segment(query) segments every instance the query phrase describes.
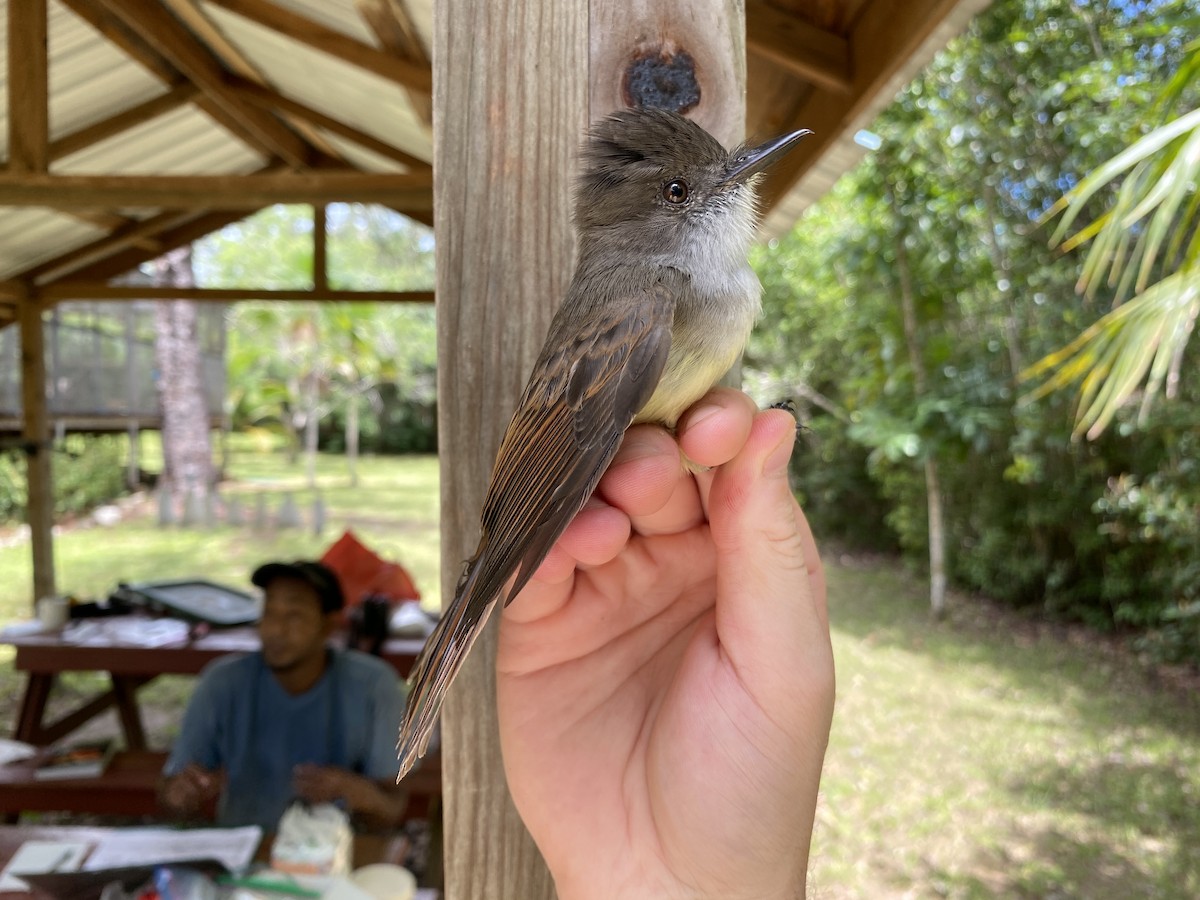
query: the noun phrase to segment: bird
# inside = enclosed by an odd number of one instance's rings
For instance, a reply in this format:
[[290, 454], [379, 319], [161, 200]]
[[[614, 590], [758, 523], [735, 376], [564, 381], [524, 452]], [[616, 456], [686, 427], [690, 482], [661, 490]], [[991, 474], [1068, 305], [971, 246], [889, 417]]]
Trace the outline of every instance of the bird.
[[400, 780], [424, 754], [446, 693], [501, 595], [506, 606], [520, 593], [567, 526], [587, 502], [630, 425], [649, 421], [673, 429], [682, 413], [705, 394], [738, 360], [761, 309], [761, 286], [746, 257], [758, 222], [755, 177], [812, 132], [804, 128], [759, 144], [728, 149], [690, 118], [668, 110], [626, 107], [593, 123], [584, 142], [574, 200], [577, 257], [575, 272], [499, 448], [483, 504], [478, 547], [466, 564], [452, 600], [415, 662], [397, 745]]

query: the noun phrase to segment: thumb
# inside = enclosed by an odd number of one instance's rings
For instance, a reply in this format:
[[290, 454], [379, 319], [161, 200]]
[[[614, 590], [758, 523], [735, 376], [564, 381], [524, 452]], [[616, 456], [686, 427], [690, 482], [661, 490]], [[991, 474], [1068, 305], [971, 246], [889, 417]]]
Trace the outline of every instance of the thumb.
[[783, 410], [768, 410], [757, 414], [744, 447], [715, 473], [709, 497], [708, 511], [712, 537], [717, 556], [717, 632], [724, 650], [749, 690], [789, 690], [801, 674], [832, 673], [823, 573], [811, 532], [791, 492], [787, 469], [795, 437], [795, 420]]

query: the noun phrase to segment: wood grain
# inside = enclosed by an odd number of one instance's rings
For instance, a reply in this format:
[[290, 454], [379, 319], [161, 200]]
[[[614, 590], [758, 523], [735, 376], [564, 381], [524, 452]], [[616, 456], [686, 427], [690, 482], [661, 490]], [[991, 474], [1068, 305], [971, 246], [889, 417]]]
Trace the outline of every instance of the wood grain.
[[[671, 41], [694, 57], [703, 94], [694, 116], [728, 145], [741, 139], [744, 116], [744, 46], [741, 5], [735, 0], [663, 1], [573, 0], [548, 6], [534, 0], [447, 0], [435, 6], [435, 190], [438, 244], [439, 422], [444, 597], [452, 597], [462, 561], [476, 546], [479, 512], [497, 446], [570, 277], [573, 252], [570, 213], [575, 158], [589, 121], [618, 106], [625, 62], [648, 42]], [[450, 692], [442, 722], [446, 779], [446, 883], [448, 900], [539, 900], [553, 896], [552, 881], [510, 802], [501, 765], [495, 709], [495, 618]]]
[[590, 16], [590, 69], [589, 112], [592, 120], [626, 105], [622, 90], [627, 64], [637, 55], [660, 47], [672, 52], [684, 51], [693, 58], [700, 91], [699, 105], [687, 114], [728, 147], [743, 140], [745, 124], [745, 51], [744, 4], [738, 0], [592, 0]]
[[[445, 0], [434, 7], [435, 194], [436, 198], [439, 391], [443, 597], [452, 597], [462, 561], [475, 547], [483, 497], [496, 449], [572, 272], [571, 199], [573, 157], [587, 122], [587, 1], [579, 0], [545, 4], [532, 0]], [[500, 756], [495, 705], [495, 644], [497, 617], [493, 618], [449, 694], [442, 720], [446, 824], [445, 879], [448, 900], [537, 900], [554, 896], [551, 880], [508, 795]]]
[[51, 477], [50, 431], [45, 387], [46, 376], [44, 332], [41, 307], [27, 297], [17, 307], [21, 344], [21, 388], [23, 419], [22, 437], [31, 451], [26, 453], [27, 519], [30, 529], [33, 569], [33, 600], [56, 593], [52, 534], [53, 518], [53, 497]]
[[47, 17], [46, 0], [15, 0], [7, 5], [7, 48], [9, 157], [8, 166], [11, 172], [45, 172], [48, 164], [48, 76]]

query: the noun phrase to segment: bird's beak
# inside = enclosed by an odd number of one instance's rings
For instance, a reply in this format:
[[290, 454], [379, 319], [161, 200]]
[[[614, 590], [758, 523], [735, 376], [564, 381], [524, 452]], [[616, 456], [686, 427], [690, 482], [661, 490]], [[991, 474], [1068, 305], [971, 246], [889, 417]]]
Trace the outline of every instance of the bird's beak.
[[738, 182], [744, 182], [751, 176], [763, 170], [778, 160], [789, 151], [803, 138], [814, 133], [806, 128], [769, 140], [757, 146], [743, 149], [734, 156], [721, 183], [722, 187]]

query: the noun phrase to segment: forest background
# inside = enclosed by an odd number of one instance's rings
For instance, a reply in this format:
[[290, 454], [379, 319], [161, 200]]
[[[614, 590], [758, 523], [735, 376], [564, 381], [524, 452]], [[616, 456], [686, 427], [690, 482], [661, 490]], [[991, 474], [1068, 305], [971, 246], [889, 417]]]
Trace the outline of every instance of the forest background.
[[[821, 539], [852, 551], [898, 554], [931, 579], [932, 602], [939, 609], [939, 583], [1025, 608], [1036, 616], [1137, 633], [1141, 652], [1164, 661], [1200, 661], [1200, 381], [1185, 339], [1195, 315], [1196, 268], [1169, 398], [1140, 384], [1101, 434], [1075, 435], [1078, 398], [1072, 387], [1038, 396], [1029, 367], [1068, 344], [1125, 298], [1119, 278], [1080, 293], [1086, 250], [1052, 246], [1056, 201], [1129, 145], [1196, 107], [1199, 10], [1193, 0], [997, 0], [861, 134], [865, 159], [785, 235], [755, 250], [754, 261], [766, 288], [764, 316], [745, 358], [745, 383], [761, 404], [791, 397], [803, 426], [794, 465], [795, 487]], [[435, 312], [429, 305], [231, 304], [227, 320], [227, 409], [235, 432], [282, 432], [313, 472], [316, 451], [345, 452], [352, 472], [356, 456], [436, 450]], [[197, 282], [206, 286], [305, 287], [312, 273], [311, 215], [306, 207], [274, 207], [196, 244], [192, 260]], [[433, 279], [433, 239], [429, 230], [374, 207], [334, 206], [329, 213], [331, 284], [348, 288], [429, 289]], [[121, 438], [72, 436], [55, 457], [58, 512], [78, 513], [122, 491]], [[20, 458], [0, 455], [0, 518], [19, 519], [24, 498]], [[1184, 212], [1173, 245], [1188, 248], [1195, 237], [1196, 183], [1182, 186]], [[1118, 198], [1119, 178], [1091, 196], [1077, 229], [1104, 212]], [[1181, 267], [1182, 251], [1158, 268]]]

